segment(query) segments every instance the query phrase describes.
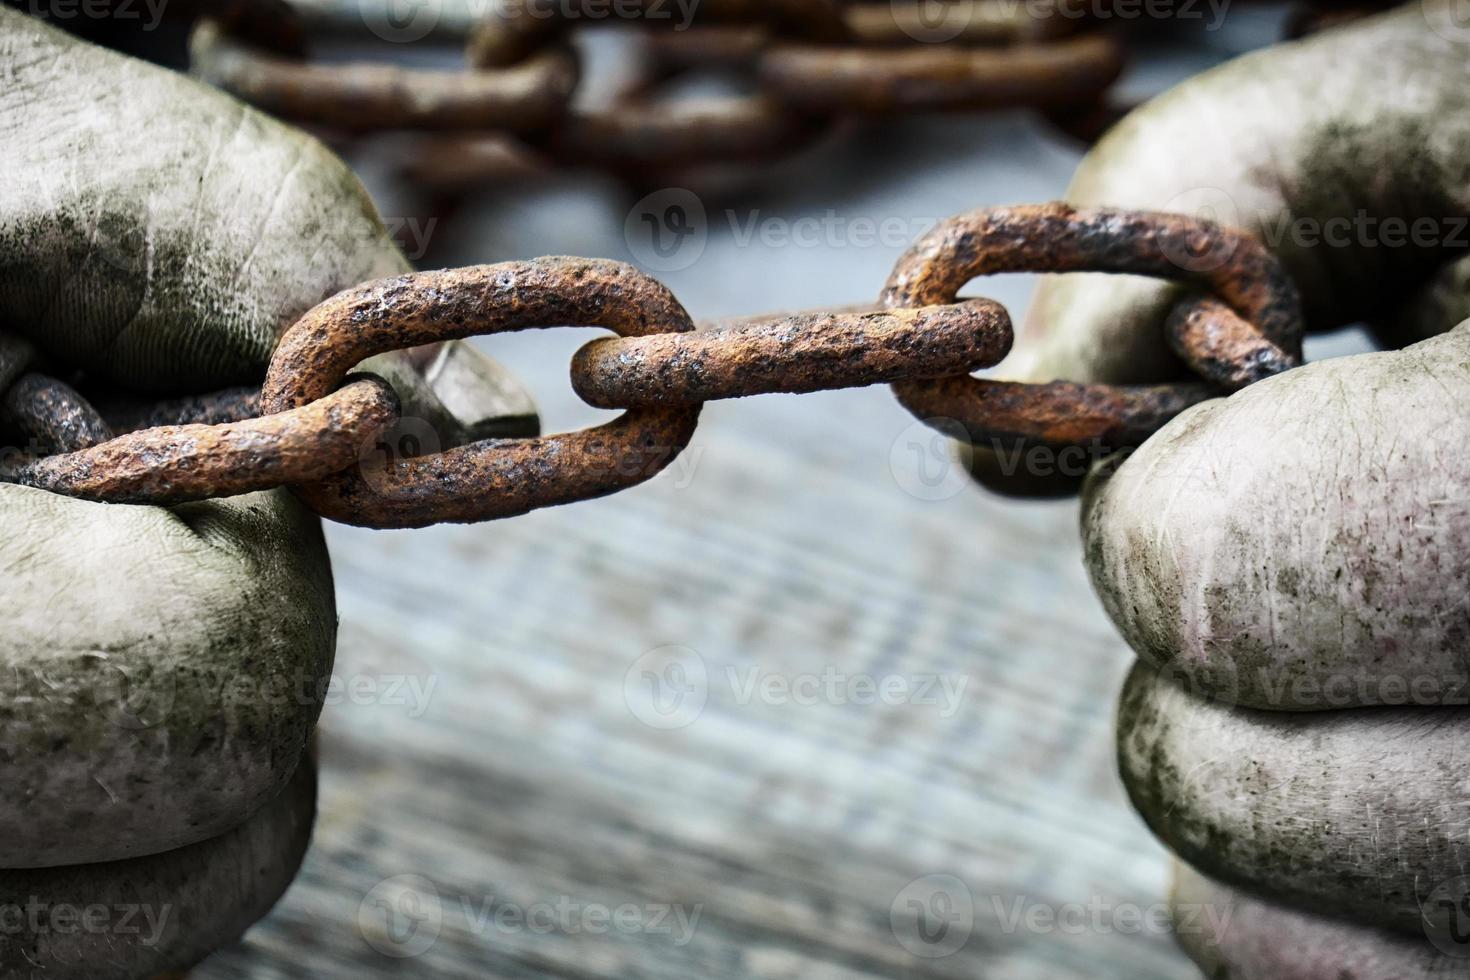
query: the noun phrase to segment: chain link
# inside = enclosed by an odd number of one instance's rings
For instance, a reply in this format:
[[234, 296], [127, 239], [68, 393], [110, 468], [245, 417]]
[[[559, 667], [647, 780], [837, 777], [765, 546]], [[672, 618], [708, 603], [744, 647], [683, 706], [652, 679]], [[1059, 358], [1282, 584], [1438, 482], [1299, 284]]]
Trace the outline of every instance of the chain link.
[[[88, 445], [106, 433], [106, 423], [74, 424], [97, 415], [71, 389], [29, 371], [37, 355], [28, 345], [0, 334], [0, 373], [11, 422], [72, 452], [15, 460], [0, 475], [13, 482], [96, 501], [171, 504], [287, 485], [325, 518], [371, 527], [408, 527], [499, 518], [624, 490], [654, 476], [688, 446], [705, 400], [891, 383], [901, 405], [937, 428], [958, 422], [973, 440], [988, 445], [1098, 446], [1110, 450], [1134, 446], [1189, 406], [1301, 364], [1301, 314], [1296, 290], [1277, 259], [1249, 234], [1178, 215], [1049, 205], [985, 209], [950, 219], [917, 243], [898, 262], [875, 309], [831, 310], [731, 321], [700, 331], [667, 287], [626, 264], [608, 260], [556, 257], [405, 275], [356, 286], [312, 308], [283, 335], [257, 403], [264, 414], [215, 424], [167, 424]], [[573, 356], [572, 386], [589, 404], [626, 410], [617, 420], [590, 430], [538, 438], [485, 440], [414, 458], [372, 452], [398, 418], [398, 399], [382, 380], [350, 375], [358, 363], [377, 354], [478, 335], [552, 326], [603, 326], [620, 336], [592, 341]], [[1182, 290], [1167, 323], [1173, 346], [1197, 380], [1158, 385], [1032, 384], [976, 378], [968, 372], [1000, 363], [1012, 345], [1012, 327], [1005, 309], [988, 299], [957, 299], [958, 290], [976, 276], [1017, 271], [1126, 273], [1172, 279]], [[187, 422], [255, 411], [253, 394], [234, 391], [160, 406], [152, 417]]]
[[[921, 4], [856, 4], [834, 0], [704, 0], [690, 10], [690, 23], [670, 19], [666, 0], [626, 0], [617, 7], [620, 19], [643, 28], [638, 82], [595, 109], [577, 100], [581, 73], [574, 37], [581, 25], [608, 22], [605, 0], [503, 0], [466, 26], [464, 71], [429, 70], [382, 63], [317, 64], [307, 60], [307, 25], [289, 5], [271, 6], [288, 24], [267, 35], [246, 12], [271, 0], [238, 0], [232, 12], [200, 20], [190, 41], [193, 73], [272, 114], [344, 135], [393, 130], [440, 133], [440, 140], [423, 139], [415, 180], [461, 183], [471, 179], [477, 157], [466, 145], [451, 154], [458, 166], [446, 165], [442, 134], [453, 133], [465, 143], [500, 137], [549, 163], [597, 166], [626, 173], [668, 172], [709, 164], [766, 162], [799, 151], [846, 117], [925, 111], [1037, 108], [1059, 127], [1090, 140], [1120, 111], [1107, 105], [1106, 92], [1123, 70], [1122, 46], [1066, 0], [998, 5], [991, 0], [953, 0], [938, 23], [927, 18]], [[669, 96], [669, 83], [688, 74], [713, 70], [736, 76], [750, 95], [680, 98]], [[484, 165], [487, 178], [506, 168], [499, 153]]]

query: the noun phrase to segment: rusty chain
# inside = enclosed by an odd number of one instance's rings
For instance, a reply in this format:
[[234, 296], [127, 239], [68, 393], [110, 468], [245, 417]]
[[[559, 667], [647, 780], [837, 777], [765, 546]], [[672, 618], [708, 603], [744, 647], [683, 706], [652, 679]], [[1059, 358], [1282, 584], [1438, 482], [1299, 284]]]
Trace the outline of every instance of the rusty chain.
[[[591, 165], [626, 174], [676, 171], [710, 164], [761, 163], [794, 153], [847, 118], [911, 112], [1027, 108], [1039, 110], [1057, 126], [1090, 143], [1121, 111], [1107, 103], [1107, 91], [1124, 69], [1123, 47], [1071, 0], [1005, 4], [989, 0], [947, 0], [941, 20], [927, 19], [922, 3], [854, 3], [849, 0], [700, 0], [688, 25], [667, 17], [667, 0], [618, 0], [622, 18], [642, 28], [637, 82], [595, 109], [579, 101], [582, 74], [575, 36], [584, 24], [607, 23], [606, 0], [500, 0], [450, 33], [463, 35], [465, 66], [460, 70], [434, 70], [389, 62], [317, 63], [309, 59], [311, 26], [284, 0], [238, 0], [197, 23], [189, 47], [193, 73], [276, 116], [342, 137], [405, 129], [422, 135], [412, 174], [419, 184], [457, 184], [507, 171], [507, 158], [556, 165]], [[673, 97], [671, 84], [711, 70], [736, 79], [745, 95]], [[262, 8], [275, 13], [275, 29], [261, 29]]]
[[[958, 422], [977, 443], [1103, 446], [1108, 451], [1133, 447], [1187, 407], [1301, 364], [1301, 316], [1296, 290], [1278, 261], [1251, 235], [1179, 215], [1051, 205], [990, 208], [949, 219], [900, 258], [875, 307], [736, 320], [700, 330], [667, 287], [626, 264], [607, 260], [558, 257], [404, 275], [350, 288], [309, 310], [281, 337], [260, 394], [238, 390], [117, 413], [112, 428], [73, 388], [36, 372], [39, 354], [23, 341], [0, 334], [0, 373], [5, 421], [31, 435], [40, 451], [4, 462], [0, 479], [94, 501], [171, 504], [287, 485], [320, 515], [373, 528], [487, 520], [612, 493], [648, 480], [690, 443], [704, 401], [762, 394], [890, 384], [901, 403], [922, 420]], [[601, 326], [619, 335], [591, 341], [573, 356], [573, 389], [593, 406], [624, 410], [616, 421], [585, 431], [535, 438], [486, 440], [415, 458], [389, 457], [384, 468], [364, 465], [365, 453], [398, 419], [398, 399], [384, 381], [352, 370], [371, 355], [479, 335], [552, 326]], [[975, 378], [970, 372], [1000, 364], [1012, 345], [1012, 326], [1005, 308], [987, 299], [959, 299], [956, 292], [976, 276], [1013, 271], [1126, 273], [1170, 279], [1186, 287], [1167, 320], [1167, 339], [1195, 380], [1147, 386], [1012, 382]]]

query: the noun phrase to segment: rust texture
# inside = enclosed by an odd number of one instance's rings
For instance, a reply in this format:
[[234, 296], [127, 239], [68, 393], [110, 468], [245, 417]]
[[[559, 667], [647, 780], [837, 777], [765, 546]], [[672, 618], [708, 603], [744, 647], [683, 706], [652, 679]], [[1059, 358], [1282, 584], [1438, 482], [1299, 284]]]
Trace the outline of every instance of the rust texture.
[[1301, 365], [1300, 345], [1293, 354], [1274, 343], [1253, 323], [1238, 314], [1221, 300], [1207, 296], [1195, 296], [1175, 304], [1166, 323], [1166, 335], [1171, 348], [1195, 373], [1229, 390], [1235, 390]]
[[900, 404], [922, 420], [951, 420], [961, 423], [974, 446], [998, 450], [1014, 445], [1095, 446], [1113, 449], [1137, 446], [1178, 413], [1218, 393], [1206, 384], [1184, 383], [1143, 386], [1121, 386], [1057, 381], [1039, 384], [1010, 382], [959, 376], [932, 381], [904, 382], [893, 386]]
[[1009, 318], [1002, 306], [987, 299], [952, 305], [868, 312], [807, 312], [776, 318], [764, 318], [701, 332], [593, 340], [576, 353], [572, 366], [573, 386], [580, 396], [595, 407], [614, 408], [687, 404], [773, 392], [796, 393], [967, 373], [997, 363], [1009, 351], [1012, 335]]
[[[625, 264], [604, 260], [557, 257], [416, 274], [376, 281], [341, 293], [311, 310], [286, 332], [273, 358], [262, 394], [263, 410], [276, 413], [309, 404], [334, 387], [351, 367], [371, 355], [437, 341], [537, 327], [602, 326], [627, 337], [693, 330], [691, 318], [666, 287]], [[469, 522], [516, 515], [537, 508], [605, 495], [642, 482], [657, 473], [686, 446], [698, 422], [698, 406], [631, 410], [607, 425], [575, 433], [520, 440], [489, 440], [418, 458], [388, 456], [383, 465], [360, 466], [294, 489], [317, 512], [341, 522], [377, 527], [415, 527], [444, 522]]]
[[7, 477], [9, 481], [83, 499], [115, 503], [171, 504], [240, 494], [319, 478], [347, 466], [397, 417], [398, 401], [391, 388], [376, 378], [364, 377], [311, 404], [281, 414], [220, 425], [165, 426], [124, 435], [87, 449], [26, 462]]
[[898, 308], [950, 302], [971, 278], [1001, 272], [1105, 272], [1140, 274], [1178, 280], [1214, 294], [1187, 294], [1170, 313], [1168, 332], [1174, 349], [1207, 384], [1124, 386], [1059, 382], [1028, 384], [983, 380], [965, 376], [895, 385], [898, 400], [921, 418], [946, 417], [959, 421], [975, 440], [1032, 442], [1055, 446], [1093, 443], [1104, 448], [1136, 445], [1179, 412], [1221, 389], [1231, 390], [1300, 364], [1302, 326], [1298, 295], [1282, 265], [1257, 239], [1243, 232], [1178, 215], [1108, 209], [1079, 209], [1063, 204], [984, 209], [947, 221], [921, 240], [899, 260], [881, 297], [885, 307]]
[[[763, 165], [798, 152], [851, 117], [915, 111], [1031, 107], [1050, 115], [1063, 130], [1090, 141], [1117, 117], [1104, 92], [1120, 73], [1123, 52], [1075, 0], [1010, 5], [984, 0], [849, 3], [844, 0], [704, 0], [686, 8], [659, 0], [504, 1], [467, 16], [440, 18], [457, 29], [430, 32], [423, 45], [463, 40], [469, 71], [451, 72], [399, 67], [390, 61], [316, 65], [309, 60], [308, 29], [327, 30], [319, 10], [300, 13], [283, 0], [270, 16], [232, 17], [228, 5], [200, 20], [190, 41], [194, 73], [269, 111], [343, 140], [384, 129], [419, 130], [419, 140], [398, 143], [408, 158], [397, 170], [407, 178], [448, 192], [566, 166], [595, 165], [637, 184], [657, 169], [666, 183], [691, 168]], [[584, 28], [617, 23], [639, 28], [644, 43], [638, 50], [640, 85], [583, 106], [576, 97], [581, 75], [572, 34]], [[678, 75], [723, 72], [744, 91], [736, 99], [686, 98], [661, 87]], [[456, 145], [431, 140], [437, 133], [462, 138]]]
[[331, 65], [314, 64], [259, 48], [234, 38], [217, 22], [201, 21], [191, 39], [191, 60], [195, 71], [207, 81], [271, 113], [300, 122], [322, 124], [348, 131], [388, 129], [465, 130], [496, 128], [519, 132], [539, 130], [553, 124], [564, 112], [579, 81], [579, 67], [572, 52], [554, 47], [541, 51], [519, 63], [494, 70], [437, 71], [374, 63]]
[[1119, 76], [1124, 62], [1119, 44], [1107, 36], [1091, 35], [1049, 43], [997, 48], [973, 48], [936, 44], [887, 49], [784, 43], [773, 46], [760, 58], [759, 75], [764, 88], [789, 104], [812, 111], [855, 110], [872, 114], [916, 110], [993, 109], [1011, 107], [1054, 107], [1092, 103]]
[[[883, 292], [883, 304], [892, 307], [947, 303], [972, 278], [1002, 272], [1103, 272], [1137, 274], [1174, 280], [1211, 292], [1222, 302], [1200, 306], [1196, 313], [1185, 312], [1176, 333], [1184, 360], [1204, 378], [1227, 388], [1239, 387], [1241, 363], [1257, 364], [1247, 375], [1301, 364], [1302, 321], [1298, 294], [1280, 261], [1249, 233], [1177, 214], [1100, 208], [1084, 209], [1057, 203], [985, 209], [948, 220], [922, 239], [899, 260]], [[1198, 303], [1198, 298], [1185, 297], [1184, 304]]]
[[[1083, 18], [1045, 9], [1045, 4], [1027, 3], [1017, 4], [997, 3], [992, 0], [946, 0], [942, 5], [927, 3], [923, 0], [850, 5], [844, 9], [844, 21], [857, 44], [872, 46], [906, 46], [917, 42], [996, 47], [1054, 39], [1079, 30], [1084, 24]], [[934, 16], [936, 6], [940, 16]]]
[[[482, 66], [503, 66], [516, 63], [578, 25], [593, 25], [609, 21], [609, 6], [599, 0], [571, 0], [553, 5], [539, 6], [530, 0], [514, 0], [496, 5], [470, 41], [472, 63]], [[692, 7], [693, 25], [765, 24], [782, 33], [825, 41], [845, 40], [850, 37], [840, 0], [704, 0]], [[682, 32], [690, 26], [667, 0], [627, 0], [618, 9], [635, 14], [637, 24]]]
[[135, 398], [106, 403], [93, 399], [115, 432], [124, 433], [162, 426], [173, 426], [199, 424], [210, 425], [247, 420], [261, 415], [259, 388], [237, 387], [201, 395], [183, 397], [148, 403]]
[[54, 378], [38, 373], [27, 373], [20, 376], [3, 395], [3, 410], [5, 415], [35, 441], [41, 453], [70, 452], [88, 448], [111, 439], [113, 433], [100, 414], [72, 387]]
[[825, 122], [795, 111], [774, 100], [759, 96], [669, 100], [655, 97], [621, 100], [604, 109], [573, 111], [555, 131], [548, 146], [560, 158], [571, 162], [595, 164], [610, 168], [665, 169], [703, 164], [760, 161], [790, 154], [808, 145], [827, 128]]

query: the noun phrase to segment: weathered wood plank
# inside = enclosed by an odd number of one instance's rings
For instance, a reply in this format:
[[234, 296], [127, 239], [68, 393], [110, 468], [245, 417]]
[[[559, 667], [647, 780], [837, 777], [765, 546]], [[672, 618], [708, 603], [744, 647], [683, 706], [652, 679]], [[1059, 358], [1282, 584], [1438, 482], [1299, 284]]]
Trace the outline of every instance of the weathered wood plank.
[[[487, 526], [389, 534], [332, 528], [343, 628], [337, 675], [380, 692], [329, 707], [324, 715], [320, 825], [302, 877], [267, 921], [197, 971], [195, 976], [790, 977], [1184, 978], [1194, 974], [1167, 936], [1113, 917], [1163, 900], [1166, 858], [1121, 797], [1110, 730], [1114, 696], [1130, 658], [1092, 598], [1080, 567], [1074, 503], [1014, 504], [962, 486], [941, 500], [916, 498], [912, 422], [883, 389], [711, 405], [685, 464], [622, 496]], [[752, 199], [781, 213], [899, 214], [919, 220], [998, 200], [1056, 196], [1076, 158], [1041, 141], [1031, 124], [1004, 117], [959, 136], [951, 123], [913, 127], [931, 151], [907, 163], [924, 181], [905, 180], [881, 154], [866, 168], [840, 167], [828, 186]], [[743, 248], [714, 224], [704, 258], [664, 278], [699, 316], [867, 299], [875, 294], [898, 248]], [[462, 263], [553, 251], [626, 256], [618, 199], [598, 185], [479, 204], [462, 217], [474, 225], [435, 258]], [[587, 334], [500, 337], [487, 346], [530, 382], [553, 429], [601, 416], [577, 405], [565, 382], [566, 356]], [[668, 644], [698, 652], [704, 708], [680, 728], [650, 727], [639, 658]], [[382, 899], [400, 874], [431, 880], [434, 894], [421, 906], [438, 937], [417, 957], [386, 956]], [[928, 896], [958, 878], [973, 902], [973, 928], [948, 956], [915, 956], [946, 947], [917, 939], [907, 899]], [[938, 703], [854, 704], [845, 695], [796, 704], [783, 690], [834, 674], [916, 687], [933, 679]], [[1033, 907], [1078, 906], [1084, 921], [1037, 929], [1010, 920]], [[634, 907], [621, 928], [589, 933], [581, 916]], [[687, 930], [653, 929], [652, 910], [670, 905], [689, 917]], [[984, 288], [1005, 302], [1023, 302], [1027, 283], [1006, 278]], [[415, 681], [424, 696], [395, 704], [384, 692], [397, 677]], [[548, 907], [553, 929], [494, 919]]]

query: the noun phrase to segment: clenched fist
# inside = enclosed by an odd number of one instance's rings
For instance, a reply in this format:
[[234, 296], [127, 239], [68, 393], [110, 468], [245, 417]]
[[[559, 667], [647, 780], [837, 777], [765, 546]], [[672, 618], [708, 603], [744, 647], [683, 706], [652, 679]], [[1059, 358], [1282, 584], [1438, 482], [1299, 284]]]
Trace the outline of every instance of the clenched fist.
[[[1212, 976], [1266, 980], [1451, 976], [1470, 971], [1470, 813], [1470, 513], [1470, 316], [1466, 224], [1470, 211], [1470, 32], [1454, 21], [1452, 4], [1430, 1], [1243, 58], [1183, 84], [1125, 119], [1084, 161], [1068, 197], [1073, 203], [1187, 212], [1251, 230], [1278, 254], [1301, 289], [1309, 329], [1367, 323], [1387, 350], [1311, 364], [1186, 411], [1126, 458], [1097, 466], [1084, 489], [1086, 566], [1108, 613], [1141, 659], [1124, 690], [1117, 724], [1123, 781], [1149, 825], [1182, 859], [1178, 901], [1238, 905], [1223, 938], [1180, 927], [1181, 941]], [[1177, 287], [1136, 277], [1080, 275], [1046, 281], [1011, 362], [1015, 378], [1148, 383], [1180, 376], [1161, 330]]]
[[[113, 899], [177, 913], [151, 930], [100, 934], [9, 924], [0, 940], [0, 975], [132, 976], [181, 967], [239, 933], [274, 902], [296, 870], [309, 834], [315, 783], [304, 755], [332, 666], [336, 629], [333, 584], [319, 522], [285, 490], [168, 508], [92, 504], [13, 485], [0, 485], [0, 586], [6, 601], [0, 669], [0, 907], [110, 907]], [[37, 365], [150, 398], [260, 383], [278, 335], [308, 308], [345, 287], [408, 269], [360, 185], [341, 162], [317, 142], [189, 79], [82, 43], [10, 8], [0, 8], [0, 386]], [[394, 355], [369, 365], [395, 385], [407, 412], [431, 420], [447, 445], [463, 436], [404, 357]]]

